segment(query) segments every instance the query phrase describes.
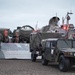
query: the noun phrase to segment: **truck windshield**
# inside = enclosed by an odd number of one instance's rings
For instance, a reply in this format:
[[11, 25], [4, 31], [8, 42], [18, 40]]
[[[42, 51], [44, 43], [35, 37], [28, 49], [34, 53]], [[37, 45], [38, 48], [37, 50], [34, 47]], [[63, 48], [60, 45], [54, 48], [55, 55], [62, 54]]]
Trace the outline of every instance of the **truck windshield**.
[[[72, 41], [70, 40], [58, 40], [57, 45], [58, 47], [63, 48], [72, 48]], [[75, 41], [74, 44], [75, 46]]]

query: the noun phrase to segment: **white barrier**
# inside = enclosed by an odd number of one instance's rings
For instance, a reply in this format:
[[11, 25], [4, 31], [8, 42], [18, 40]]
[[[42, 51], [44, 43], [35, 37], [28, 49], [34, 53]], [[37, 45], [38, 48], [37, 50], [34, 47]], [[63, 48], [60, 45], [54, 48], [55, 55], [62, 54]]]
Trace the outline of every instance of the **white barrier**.
[[0, 59], [31, 59], [31, 53], [29, 52], [30, 48], [29, 50], [29, 44], [23, 43], [1, 43], [0, 57]]

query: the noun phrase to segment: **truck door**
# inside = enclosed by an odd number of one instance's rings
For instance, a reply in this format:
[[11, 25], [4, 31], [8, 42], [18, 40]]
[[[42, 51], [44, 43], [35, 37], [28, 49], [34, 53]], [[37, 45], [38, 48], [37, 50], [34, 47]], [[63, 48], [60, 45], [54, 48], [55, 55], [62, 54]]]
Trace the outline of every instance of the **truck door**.
[[50, 41], [46, 41], [45, 46], [45, 54], [44, 55], [47, 60], [50, 60], [50, 52], [51, 46], [50, 48], [51, 44], [50, 46]]
[[50, 61], [55, 61], [55, 51], [56, 53], [55, 49], [56, 45], [56, 41], [51, 41], [51, 45], [50, 54]]
[[50, 61], [54, 61], [55, 59], [55, 51], [56, 41], [47, 41], [45, 47], [46, 45], [45, 50], [45, 58]]

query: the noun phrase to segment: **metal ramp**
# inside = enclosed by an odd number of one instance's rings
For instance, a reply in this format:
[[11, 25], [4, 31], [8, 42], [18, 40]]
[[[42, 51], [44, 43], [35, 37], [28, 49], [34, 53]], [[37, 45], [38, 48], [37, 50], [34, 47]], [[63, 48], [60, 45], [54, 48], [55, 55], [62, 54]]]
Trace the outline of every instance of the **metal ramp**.
[[31, 53], [29, 51], [29, 44], [23, 43], [1, 43], [0, 57], [0, 59], [31, 59]]

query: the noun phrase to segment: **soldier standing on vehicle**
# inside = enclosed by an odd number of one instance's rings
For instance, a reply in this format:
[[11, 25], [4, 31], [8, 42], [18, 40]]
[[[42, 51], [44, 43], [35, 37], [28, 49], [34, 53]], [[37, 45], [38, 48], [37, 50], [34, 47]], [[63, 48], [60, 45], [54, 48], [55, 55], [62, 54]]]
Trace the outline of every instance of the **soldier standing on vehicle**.
[[4, 30], [4, 36], [7, 37], [8, 35], [8, 31], [6, 30]]
[[2, 41], [6, 42], [9, 42], [8, 34], [8, 30], [6, 28], [4, 31], [4, 40]]

